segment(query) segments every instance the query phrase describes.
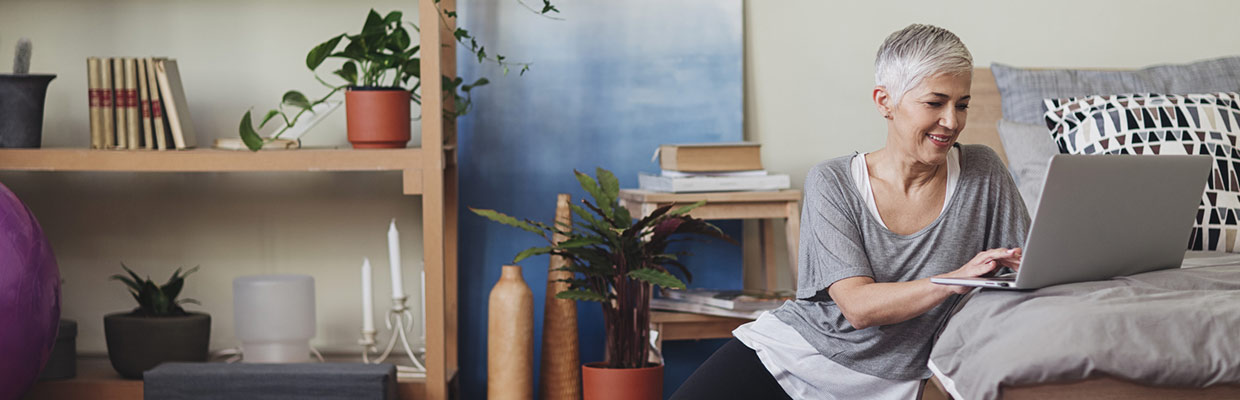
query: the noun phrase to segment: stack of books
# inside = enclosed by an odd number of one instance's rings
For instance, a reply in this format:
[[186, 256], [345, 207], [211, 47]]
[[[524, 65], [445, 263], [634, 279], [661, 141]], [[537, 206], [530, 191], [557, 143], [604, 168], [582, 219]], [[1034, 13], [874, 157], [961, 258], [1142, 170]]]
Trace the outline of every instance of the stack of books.
[[794, 293], [789, 291], [739, 290], [688, 289], [684, 290], [665, 290], [662, 297], [652, 298], [651, 308], [656, 310], [675, 311], [736, 318], [756, 319], [761, 313], [781, 306], [785, 301], [794, 299]]
[[762, 166], [760, 155], [760, 144], [745, 142], [719, 143], [661, 145], [657, 153], [662, 171], [659, 175], [639, 174], [639, 187], [643, 190], [678, 193], [733, 191], [766, 191], [786, 189], [790, 187], [790, 177], [785, 174], [769, 174]]
[[195, 147], [195, 135], [176, 60], [157, 57], [148, 58], [114, 57], [107, 58], [89, 57], [87, 61], [91, 149], [147, 150], [184, 149]]

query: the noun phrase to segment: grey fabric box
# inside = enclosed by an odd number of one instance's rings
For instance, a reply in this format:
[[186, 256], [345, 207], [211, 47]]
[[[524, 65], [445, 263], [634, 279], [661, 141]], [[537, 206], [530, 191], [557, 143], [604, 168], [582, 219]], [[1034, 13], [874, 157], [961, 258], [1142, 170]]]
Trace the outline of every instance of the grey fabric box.
[[215, 363], [166, 363], [144, 373], [144, 398], [150, 400], [263, 399], [267, 400], [320, 399], [337, 399], [396, 400], [396, 367], [388, 364], [332, 363], [277, 364]]

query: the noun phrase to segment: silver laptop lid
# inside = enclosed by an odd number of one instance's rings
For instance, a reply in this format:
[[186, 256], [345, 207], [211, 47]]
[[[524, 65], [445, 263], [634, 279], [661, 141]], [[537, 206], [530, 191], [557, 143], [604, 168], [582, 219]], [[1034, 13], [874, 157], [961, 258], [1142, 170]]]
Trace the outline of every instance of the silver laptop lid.
[[1167, 155], [1150, 156], [1134, 155], [1061, 155], [1052, 157], [1038, 206], [1025, 245], [1022, 263], [1016, 282], [1017, 288], [1037, 288], [1064, 283], [1104, 279], [1179, 266], [1187, 248], [1192, 226], [1207, 179], [1210, 175], [1212, 160], [1211, 156]]

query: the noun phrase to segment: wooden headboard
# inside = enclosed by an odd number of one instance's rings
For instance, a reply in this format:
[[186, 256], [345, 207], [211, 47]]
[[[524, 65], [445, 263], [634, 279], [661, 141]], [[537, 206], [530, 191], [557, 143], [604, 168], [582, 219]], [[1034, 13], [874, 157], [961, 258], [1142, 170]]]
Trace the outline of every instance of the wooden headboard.
[[993, 74], [988, 67], [974, 68], [972, 79], [971, 94], [972, 98], [970, 102], [967, 122], [958, 142], [969, 144], [984, 144], [994, 149], [1005, 163], [1007, 163], [1006, 155], [997, 131], [997, 125], [1002, 115], [1000, 96]]

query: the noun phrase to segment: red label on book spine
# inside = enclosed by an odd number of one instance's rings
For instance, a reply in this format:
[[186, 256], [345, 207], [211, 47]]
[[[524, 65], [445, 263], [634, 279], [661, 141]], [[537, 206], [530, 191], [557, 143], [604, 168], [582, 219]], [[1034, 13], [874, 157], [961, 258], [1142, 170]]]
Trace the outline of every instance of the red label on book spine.
[[163, 116], [160, 104], [160, 102], [152, 102], [151, 105], [152, 117], [155, 118], [162, 118]]
[[101, 89], [100, 94], [102, 95], [100, 99], [100, 105], [103, 107], [112, 107], [113, 103], [113, 91], [109, 89]]
[[130, 107], [138, 107], [139, 103], [137, 89], [127, 89], [128, 105]]
[[101, 98], [102, 96], [99, 89], [88, 89], [88, 95], [89, 105], [91, 108], [100, 107], [101, 105]]
[[150, 101], [141, 101], [141, 105], [140, 110], [142, 118], [150, 118], [151, 114], [150, 109]]

